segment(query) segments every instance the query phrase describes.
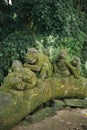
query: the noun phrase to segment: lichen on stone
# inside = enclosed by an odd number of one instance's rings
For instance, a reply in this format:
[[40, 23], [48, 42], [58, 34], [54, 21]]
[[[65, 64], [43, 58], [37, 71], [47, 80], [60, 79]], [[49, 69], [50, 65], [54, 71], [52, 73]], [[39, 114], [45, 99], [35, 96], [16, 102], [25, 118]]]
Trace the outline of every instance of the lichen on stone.
[[36, 75], [33, 73], [35, 72], [33, 72], [28, 68], [20, 66], [18, 65], [21, 65], [17, 62], [13, 62], [18, 64], [14, 64], [14, 68], [12, 65], [12, 72], [8, 73], [7, 77], [5, 77], [4, 81], [3, 86], [7, 88], [14, 89], [22, 90], [26, 89], [30, 89], [34, 87], [36, 85], [37, 79]]
[[52, 77], [53, 69], [53, 67], [50, 61], [48, 56], [43, 54], [44, 53], [39, 53], [38, 51], [36, 52], [28, 51], [25, 57], [26, 61], [24, 65], [24, 66], [28, 68], [34, 72], [35, 72], [37, 77], [40, 78], [44, 79], [47, 78]]

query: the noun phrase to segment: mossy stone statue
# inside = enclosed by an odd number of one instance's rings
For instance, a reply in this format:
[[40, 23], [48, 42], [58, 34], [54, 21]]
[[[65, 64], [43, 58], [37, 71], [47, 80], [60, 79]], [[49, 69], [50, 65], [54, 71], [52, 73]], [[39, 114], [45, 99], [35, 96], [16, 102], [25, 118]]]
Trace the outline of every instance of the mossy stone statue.
[[12, 72], [11, 72], [6, 76], [8, 77], [5, 77], [3, 85], [4, 87], [8, 87], [12, 89], [19, 89], [20, 90], [25, 89], [29, 89], [33, 88], [36, 84], [37, 80], [36, 76], [29, 68], [23, 67], [22, 68], [22, 63], [20, 61], [16, 60], [15, 60], [12, 65]]
[[36, 73], [37, 77], [44, 79], [47, 78], [52, 77], [53, 68], [48, 56], [43, 54], [44, 53], [39, 53], [36, 49], [32, 48], [30, 48], [27, 53], [25, 57], [26, 61], [27, 62], [23, 65], [28, 68], [34, 72]]
[[71, 75], [75, 76], [74, 77], [79, 79], [80, 78], [81, 78], [80, 74], [80, 70], [79, 67], [80, 69], [79, 59], [75, 59], [69, 63], [67, 60], [67, 54], [68, 56], [67, 51], [68, 50], [64, 49], [62, 50], [61, 50], [55, 62], [56, 66], [57, 66], [58, 72], [62, 77], [67, 77]]

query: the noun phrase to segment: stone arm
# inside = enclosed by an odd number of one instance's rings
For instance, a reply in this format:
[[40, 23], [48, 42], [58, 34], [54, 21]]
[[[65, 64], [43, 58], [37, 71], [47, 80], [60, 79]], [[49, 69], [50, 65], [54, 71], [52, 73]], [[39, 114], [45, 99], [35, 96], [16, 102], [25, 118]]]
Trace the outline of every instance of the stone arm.
[[75, 78], [80, 79], [81, 78], [80, 74], [75, 67], [70, 64], [71, 63], [65, 62], [66, 65], [69, 69], [71, 73], [72, 74], [73, 74]]
[[41, 69], [40, 73], [40, 77], [43, 79], [48, 78], [49, 77], [48, 70], [48, 64], [44, 63]]
[[26, 67], [35, 72], [39, 72], [41, 69], [41, 67], [37, 65], [31, 65], [26, 63], [25, 62], [24, 67]]

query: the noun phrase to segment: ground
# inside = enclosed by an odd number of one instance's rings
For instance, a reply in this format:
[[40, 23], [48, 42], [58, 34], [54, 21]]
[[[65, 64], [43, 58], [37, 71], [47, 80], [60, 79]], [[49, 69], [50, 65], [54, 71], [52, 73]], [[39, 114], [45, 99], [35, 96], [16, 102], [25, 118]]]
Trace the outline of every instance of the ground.
[[46, 118], [47, 119], [43, 120], [42, 121], [37, 123], [31, 124], [28, 125], [28, 124], [25, 126], [22, 124], [21, 123], [16, 126], [12, 129], [10, 130], [87, 130], [87, 109], [82, 109], [76, 108], [78, 109], [70, 109], [58, 110], [56, 115], [52, 117]]

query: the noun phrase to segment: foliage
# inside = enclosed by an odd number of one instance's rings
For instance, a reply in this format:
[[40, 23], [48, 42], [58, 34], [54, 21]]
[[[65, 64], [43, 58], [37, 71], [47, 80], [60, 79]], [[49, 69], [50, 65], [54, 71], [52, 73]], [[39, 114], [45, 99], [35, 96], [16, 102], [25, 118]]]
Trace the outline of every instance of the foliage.
[[86, 40], [86, 35], [84, 33], [80, 32], [80, 35], [79, 33], [77, 38], [73, 37], [66, 37], [68, 36], [64, 37], [59, 37], [59, 35], [54, 35], [56, 36], [52, 35], [46, 36], [42, 37], [44, 36], [41, 37], [41, 35], [38, 35], [36, 43], [36, 47], [37, 47], [39, 51], [43, 51], [45, 49], [49, 50], [50, 58], [53, 60], [55, 60], [56, 56], [57, 56], [59, 51], [64, 48], [67, 48], [69, 52], [70, 58], [69, 56], [69, 60], [71, 57], [71, 59], [75, 57], [76, 57], [76, 56], [81, 58], [81, 53], [82, 53], [81, 51], [83, 47], [84, 43], [85, 38]]
[[68, 59], [70, 60], [76, 56], [80, 57], [82, 62], [82, 72], [86, 77], [87, 75], [86, 73], [85, 75], [85, 62], [86, 58], [83, 50], [87, 47], [87, 43], [84, 47], [84, 44], [87, 40], [87, 13], [86, 4], [87, 2], [85, 0], [81, 1], [77, 0], [68, 0], [70, 1], [62, 0], [39, 0], [41, 1], [35, 0], [12, 0], [12, 5], [7, 4], [2, 0], [1, 0], [0, 5], [0, 44], [1, 48], [3, 48], [0, 52], [0, 60], [1, 58], [0, 65], [0, 70], [1, 74], [0, 77], [0, 82], [7, 73], [8, 69], [14, 59], [20, 59], [23, 63], [24, 59], [24, 55], [26, 51], [27, 47], [33, 46], [33, 45], [41, 52], [45, 50], [45, 49], [49, 51], [49, 53], [51, 61], [54, 61], [61, 48], [68, 48], [69, 52], [69, 56]]
[[87, 0], [73, 0], [74, 5], [74, 9], [75, 7], [79, 12], [83, 12], [87, 13], [87, 5], [86, 7], [87, 3]]
[[0, 3], [0, 40], [2, 40], [7, 37], [10, 33], [14, 32], [15, 28], [15, 20], [14, 22], [12, 15], [13, 17], [13, 14], [11, 6], [6, 4], [4, 0], [1, 0]]
[[26, 31], [22, 32], [16, 32], [12, 34], [9, 35], [6, 39], [1, 42], [0, 43], [0, 47], [4, 49], [0, 49], [0, 66], [1, 64], [0, 69], [0, 73], [1, 73], [0, 77], [0, 81], [2, 81], [4, 76], [6, 76], [8, 72], [8, 70], [11, 66], [12, 62], [16, 59], [20, 60], [20, 61], [24, 62], [24, 57], [28, 47], [30, 47], [34, 44], [34, 40], [30, 34], [28, 33], [30, 32], [25, 32]]
[[[68, 23], [72, 22], [75, 23], [72, 21], [73, 15], [72, 0], [68, 1], [68, 2], [64, 0], [59, 0], [61, 1], [55, 0], [56, 1], [52, 0], [51, 1], [47, 0], [39, 0], [41, 1], [35, 0], [31, 1], [31, 0], [30, 1], [26, 0], [21, 0], [13, 2], [13, 8], [16, 14], [17, 14], [17, 18], [21, 20], [22, 22], [31, 26], [31, 23], [33, 23], [33, 26], [36, 27], [36, 31], [42, 33], [47, 33], [49, 34], [51, 32], [56, 32], [61, 35], [61, 34], [65, 28], [65, 27], [67, 28], [68, 27], [69, 30], [70, 24]], [[66, 28], [66, 32], [68, 31]], [[67, 27], [65, 26], [67, 25]], [[74, 16], [75, 18], [75, 15]]]
[[85, 41], [83, 45], [81, 53], [83, 54], [81, 54], [82, 62], [82, 70], [83, 76], [87, 77], [87, 41]]
[[[20, 21], [22, 22], [20, 23], [25, 23], [31, 30], [42, 34], [46, 34], [45, 33], [50, 35], [51, 34], [57, 33], [60, 37], [64, 36], [68, 36], [73, 35], [74, 37], [77, 36], [77, 35], [80, 30], [80, 25], [82, 30], [82, 26], [83, 22], [82, 19], [83, 15], [79, 14], [79, 12], [75, 9], [74, 9], [73, 5], [73, 1], [71, 0], [68, 1], [64, 0], [39, 0], [41, 1], [35, 0], [15, 0], [14, 2], [13, 0], [13, 5], [12, 7], [14, 11], [16, 14], [16, 19]], [[80, 23], [80, 19], [81, 17], [81, 21]], [[84, 18], [85, 20], [85, 15]]]
[[[31, 1], [25, 0], [18, 0], [20, 1], [15, 0], [14, 2], [13, 0], [13, 7], [15, 12], [17, 16], [16, 19], [20, 19], [19, 20], [27, 25], [29, 29], [35, 33], [36, 32], [38, 33], [37, 38], [38, 40], [38, 36], [42, 35], [42, 39], [41, 37], [37, 45], [37, 48], [43, 49], [44, 47], [49, 49], [49, 45], [51, 52], [56, 49], [58, 47], [62, 46], [70, 48], [70, 49], [72, 56], [75, 55], [82, 57], [81, 56], [81, 50], [84, 43], [87, 32], [86, 26], [87, 20], [85, 13], [80, 11], [76, 8], [77, 2], [76, 4], [74, 0], [74, 5], [72, 0], [67, 1], [65, 0], [44, 0], [39, 0], [41, 1], [35, 0]], [[49, 42], [49, 40], [52, 35], [52, 41]], [[84, 5], [82, 2], [82, 6]]]

